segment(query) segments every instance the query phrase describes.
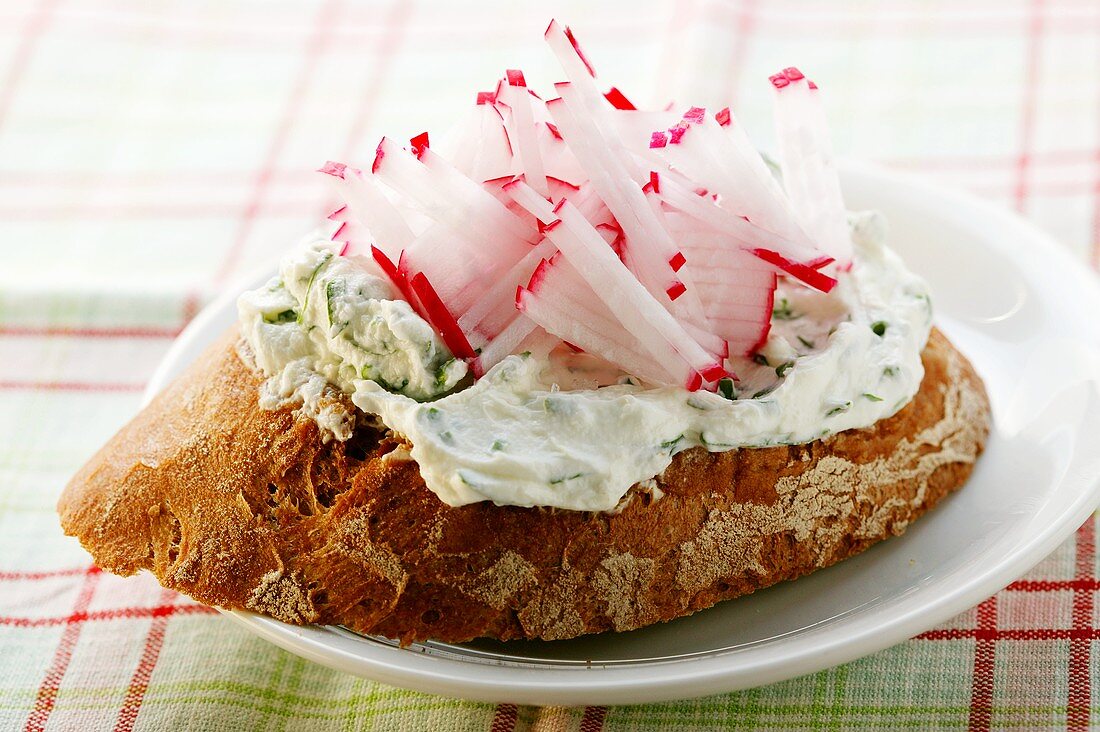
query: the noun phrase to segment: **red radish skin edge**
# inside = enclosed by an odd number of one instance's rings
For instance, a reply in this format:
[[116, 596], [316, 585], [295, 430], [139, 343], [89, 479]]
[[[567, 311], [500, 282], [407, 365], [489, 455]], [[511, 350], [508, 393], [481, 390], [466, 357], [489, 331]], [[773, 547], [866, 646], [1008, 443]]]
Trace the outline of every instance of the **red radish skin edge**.
[[668, 136], [662, 132], [652, 132], [649, 145], [650, 149], [663, 148], [668, 144], [669, 140]]
[[649, 179], [651, 187], [653, 192], [659, 194], [660, 192], [660, 183], [659, 174], [655, 171], [650, 171], [649, 175]]
[[[770, 316], [765, 323], [760, 336], [757, 341], [744, 355], [748, 355], [756, 352], [766, 344], [770, 332], [771, 324]], [[768, 298], [768, 303], [766, 312], [771, 313], [774, 307], [775, 288], [774, 287], [769, 291]]]
[[669, 261], [670, 266], [674, 272], [679, 271], [686, 263], [686, 256], [681, 252], [677, 252]]
[[720, 126], [730, 126], [732, 119], [730, 109], [727, 107], [719, 111], [714, 117]]
[[510, 69], [506, 71], [506, 78], [507, 82], [510, 86], [521, 87], [526, 87], [525, 79], [522, 71]]
[[430, 282], [423, 273], [418, 273], [410, 279], [410, 286], [419, 299], [433, 324], [448, 347], [454, 355], [465, 360], [476, 358], [476, 354], [466, 337]]
[[330, 238], [330, 240], [335, 241], [339, 241], [339, 236], [344, 230], [347, 226], [347, 222], [341, 222], [337, 229], [333, 233]]
[[326, 218], [332, 221], [336, 221], [340, 215], [346, 211], [347, 206], [343, 205], [336, 209], [331, 212]]
[[677, 281], [666, 289], [666, 293], [670, 300], [674, 301], [684, 294], [687, 288], [682, 282]]
[[554, 138], [559, 141], [563, 140], [562, 136], [556, 125], [550, 122], [545, 123]]
[[[596, 73], [592, 65], [578, 43], [570, 27], [566, 26], [563, 29], [564, 34], [571, 44], [577, 55], [584, 65], [591, 76], [595, 77]], [[556, 25], [558, 25], [556, 20], [552, 20], [544, 33], [544, 37], [548, 36]]]
[[481, 91], [477, 93], [476, 102], [478, 105], [487, 104], [493, 104], [496, 100], [494, 92]]
[[726, 370], [720, 363], [716, 363], [709, 367], [701, 374], [702, 378], [709, 382], [715, 382], [729, 375]]
[[569, 188], [575, 191], [580, 190], [580, 186], [556, 177], [547, 175], [546, 178], [548, 181], [552, 181]]
[[344, 179], [347, 167], [345, 164], [331, 161], [328, 161], [317, 171], [337, 178]]
[[416, 306], [416, 301], [405, 277], [384, 252], [372, 245], [371, 250], [372, 257], [394, 285], [402, 294], [414, 309], [418, 309]]
[[603, 96], [617, 109], [627, 111], [633, 111], [638, 108], [616, 87], [611, 87], [608, 92]]
[[825, 275], [805, 264], [793, 262], [772, 250], [761, 248], [751, 250], [753, 254], [762, 260], [783, 270], [809, 286], [826, 293], [830, 292], [837, 283], [836, 279]]
[[411, 149], [418, 159], [420, 159], [425, 151], [429, 148], [429, 133], [426, 131], [410, 139]]
[[385, 141], [384, 137], [376, 148], [376, 154], [372, 164], [371, 170], [372, 174], [376, 174], [385, 155], [382, 146]]
[[351, 246], [351, 241], [345, 241], [343, 246], [339, 251], [337, 256], [342, 257], [346, 256], [346, 255], [349, 250]]
[[702, 124], [705, 118], [705, 109], [700, 107], [692, 107], [683, 115], [683, 119], [688, 122], [694, 124]]

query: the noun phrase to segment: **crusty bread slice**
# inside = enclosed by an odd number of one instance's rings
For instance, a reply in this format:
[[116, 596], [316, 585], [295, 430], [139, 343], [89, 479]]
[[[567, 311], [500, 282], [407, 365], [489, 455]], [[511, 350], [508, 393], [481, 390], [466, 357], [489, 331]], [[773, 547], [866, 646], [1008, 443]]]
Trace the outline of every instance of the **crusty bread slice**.
[[710, 453], [698, 448], [680, 453], [658, 482], [663, 498], [634, 490], [632, 500], [616, 515], [476, 504], [452, 509], [427, 489], [397, 439], [363, 426], [349, 443], [323, 442], [314, 422], [288, 411], [262, 411], [256, 403], [262, 376], [245, 364], [235, 332], [228, 334], [109, 442], [71, 481], [58, 503], [64, 531], [79, 538], [102, 568], [125, 575], [149, 568], [164, 585], [212, 605], [261, 612], [287, 622], [337, 624], [410, 642], [430, 638], [454, 642], [480, 637], [561, 639], [608, 630], [624, 631], [668, 620], [838, 562], [903, 529], [965, 481], [989, 434], [990, 410], [984, 387], [967, 360], [936, 330], [923, 354], [926, 374], [917, 397], [898, 414], [867, 429], [849, 431], [806, 445]]

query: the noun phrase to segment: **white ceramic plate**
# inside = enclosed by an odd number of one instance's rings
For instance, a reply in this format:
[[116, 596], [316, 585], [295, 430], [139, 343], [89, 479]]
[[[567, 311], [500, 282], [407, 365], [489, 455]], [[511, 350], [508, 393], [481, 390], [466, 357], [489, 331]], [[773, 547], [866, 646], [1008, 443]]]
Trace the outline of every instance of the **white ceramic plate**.
[[[986, 382], [993, 404], [995, 427], [986, 452], [966, 487], [912, 526], [907, 532], [839, 565], [666, 624], [622, 634], [606, 634], [559, 642], [477, 642], [459, 645], [428, 643], [405, 648], [331, 627], [296, 627], [250, 613], [229, 613], [241, 625], [285, 649], [334, 668], [398, 686], [471, 699], [536, 704], [621, 704], [697, 696], [765, 684], [820, 670], [894, 645], [980, 602], [1028, 570], [1072, 534], [1097, 506], [1100, 483], [1100, 291], [1096, 278], [1052, 240], [1022, 220], [974, 198], [873, 169], [846, 166], [843, 177], [846, 200], [852, 209], [875, 208], [887, 214], [892, 244], [932, 285], [938, 324], [971, 359]], [[146, 398], [159, 391], [235, 320], [235, 290], [210, 305], [180, 336], [149, 385]], [[264, 276], [239, 284], [254, 287]]]

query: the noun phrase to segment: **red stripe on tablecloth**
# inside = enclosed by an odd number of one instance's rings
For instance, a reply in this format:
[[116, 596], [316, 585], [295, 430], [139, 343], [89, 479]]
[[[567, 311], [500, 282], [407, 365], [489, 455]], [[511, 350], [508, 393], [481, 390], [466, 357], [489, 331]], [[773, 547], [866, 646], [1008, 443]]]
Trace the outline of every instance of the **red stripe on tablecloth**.
[[0, 390], [55, 391], [94, 392], [136, 392], [144, 389], [145, 384], [111, 383], [61, 382], [32, 382], [0, 381]]
[[514, 732], [518, 719], [518, 707], [513, 704], [502, 704], [498, 705], [490, 726], [490, 732]]
[[32, 58], [34, 49], [49, 23], [50, 18], [58, 0], [41, 0], [34, 13], [29, 18], [25, 27], [20, 34], [19, 41], [11, 60], [7, 74], [0, 89], [0, 129], [6, 120], [20, 83]]
[[914, 637], [913, 640], [951, 640], [974, 639], [982, 641], [1037, 641], [1070, 640], [1077, 638], [1100, 640], [1100, 628], [1061, 628], [981, 629], [954, 628], [931, 630]]
[[1034, 134], [1039, 71], [1044, 27], [1044, 0], [1031, 0], [1024, 85], [1021, 115], [1020, 140], [1020, 152], [1016, 168], [1016, 184], [1014, 194], [1014, 203], [1017, 210], [1023, 212], [1027, 202]]
[[0, 330], [0, 337], [73, 337], [93, 339], [171, 339], [179, 335], [182, 328], [127, 327], [106, 327], [100, 328], [53, 326], [2, 326]]
[[384, 41], [376, 46], [373, 59], [373, 73], [366, 89], [359, 95], [358, 108], [353, 119], [344, 147], [345, 160], [356, 152], [356, 145], [367, 127], [383, 85], [387, 77], [390, 65], [403, 38], [412, 12], [413, 0], [394, 0], [389, 9], [384, 25], [391, 30], [383, 35]]
[[600, 732], [602, 731], [607, 712], [607, 708], [602, 706], [589, 706], [585, 708], [583, 717], [580, 724], [580, 732]]
[[61, 625], [80, 625], [90, 622], [123, 619], [133, 619], [167, 617], [178, 615], [212, 614], [216, 612], [213, 608], [197, 604], [181, 605], [161, 605], [149, 607], [133, 607], [91, 612], [85, 610], [78, 610], [67, 616], [56, 616], [40, 618], [0, 617], [0, 626], [27, 628], [56, 626]]
[[[1067, 728], [1073, 730], [1089, 730], [1091, 698], [1090, 657], [1091, 638], [1075, 635], [1070, 642], [1069, 677], [1069, 686], [1067, 710]], [[1076, 533], [1075, 579], [1086, 581], [1093, 580], [1096, 550], [1094, 517], [1090, 517]], [[1074, 631], [1091, 631], [1094, 599], [1094, 589], [1081, 587], [1074, 590], [1072, 621]]]
[[[115, 732], [130, 732], [135, 724], [163, 643], [169, 619], [168, 613], [154, 616], [144, 642], [144, 648], [139, 662], [132, 677], [115, 726]], [[178, 595], [170, 590], [162, 590], [160, 598], [162, 605], [171, 605], [171, 601]]]
[[[70, 622], [62, 634], [50, 666], [38, 690], [34, 707], [24, 727], [27, 732], [37, 732], [44, 729], [54, 706], [59, 688], [75, 650], [83, 624], [79, 622]], [[84, 580], [73, 607], [73, 616], [85, 614], [92, 600], [102, 571], [92, 565], [86, 571]]]
[[288, 96], [280, 120], [272, 137], [261, 168], [257, 176], [250, 200], [243, 214], [234, 239], [213, 280], [220, 284], [233, 271], [250, 236], [258, 213], [263, 204], [270, 181], [291, 131], [317, 65], [326, 46], [326, 42], [338, 5], [338, 0], [327, 0], [318, 11], [314, 23], [314, 30], [304, 51], [304, 61]]
[[[0, 326], [0, 337], [68, 337], [92, 339], [172, 339], [178, 336], [186, 325], [194, 318], [200, 308], [200, 298], [196, 292], [188, 292], [183, 301], [180, 325], [175, 327], [148, 327], [142, 326], [94, 327], [46, 326]], [[0, 580], [5, 575], [0, 571]]]
[[992, 710], [994, 659], [995, 655], [997, 607], [995, 595], [980, 604], [977, 609], [977, 623], [976, 634], [969, 719], [970, 730], [989, 730], [991, 725]]
[[31, 572], [17, 571], [0, 571], [0, 581], [34, 581], [58, 577], [77, 576], [85, 573], [88, 571], [86, 567]]
[[1005, 589], [1009, 591], [1032, 592], [1045, 592], [1071, 590], [1100, 590], [1100, 580], [1083, 578], [1071, 580], [1019, 580], [1010, 584]]

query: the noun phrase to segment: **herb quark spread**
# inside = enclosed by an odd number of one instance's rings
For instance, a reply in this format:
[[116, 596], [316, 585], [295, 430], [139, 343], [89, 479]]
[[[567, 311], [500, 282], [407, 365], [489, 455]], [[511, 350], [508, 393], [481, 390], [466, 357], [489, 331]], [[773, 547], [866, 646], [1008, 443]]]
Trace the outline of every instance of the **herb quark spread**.
[[932, 326], [928, 286], [885, 246], [882, 219], [873, 213], [851, 216], [854, 263], [828, 295], [795, 285], [779, 285], [767, 344], [751, 358], [731, 360], [739, 381], [723, 380], [715, 392], [651, 385], [568, 348], [509, 356], [472, 384], [464, 362], [454, 359], [433, 329], [378, 276], [370, 259], [338, 256], [327, 240], [308, 244], [284, 260], [277, 278], [239, 298], [241, 329], [266, 377], [260, 403], [266, 409], [296, 405], [336, 439], [348, 439], [356, 417], [320, 398], [328, 384], [348, 393], [356, 406], [408, 440], [426, 486], [452, 507], [487, 500], [503, 505], [544, 506], [587, 511], [614, 511], [631, 486], [663, 473], [677, 452], [699, 445], [711, 451], [809, 442], [843, 430], [869, 426], [897, 412], [914, 397], [924, 374], [920, 356]]

